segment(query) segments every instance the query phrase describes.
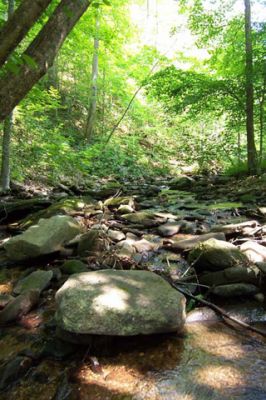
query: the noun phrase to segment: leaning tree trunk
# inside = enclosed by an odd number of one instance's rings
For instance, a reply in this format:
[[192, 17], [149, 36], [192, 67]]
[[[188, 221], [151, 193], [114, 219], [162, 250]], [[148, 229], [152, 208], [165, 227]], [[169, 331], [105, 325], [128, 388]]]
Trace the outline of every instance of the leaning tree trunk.
[[254, 131], [254, 97], [253, 74], [253, 54], [252, 39], [251, 16], [251, 7], [250, 0], [244, 0], [245, 10], [245, 30], [246, 64], [246, 121], [247, 143], [248, 168], [249, 174], [257, 174], [257, 154], [255, 142]]
[[0, 68], [4, 63], [8, 57], [21, 41], [25, 36], [30, 29], [45, 10], [52, 1], [53, 0], [23, 0], [17, 9], [3, 26], [0, 31]]
[[64, 41], [71, 30], [90, 5], [90, 0], [62, 0], [46, 24], [36, 37], [22, 56], [22, 59], [31, 61], [23, 64], [18, 73], [14, 73], [10, 72], [0, 80], [0, 121], [4, 120], [14, 108], [26, 95], [31, 89], [47, 71], [53, 64], [54, 60]]
[[[11, 138], [13, 123], [13, 110], [5, 120], [3, 130], [2, 149], [1, 172], [1, 191], [4, 192], [10, 190], [10, 146]], [[10, 20], [15, 10], [15, 0], [8, 0], [8, 20]]]
[[100, 18], [99, 11], [97, 8], [96, 13], [95, 33], [94, 42], [94, 49], [92, 65], [91, 86], [90, 97], [90, 101], [88, 114], [85, 132], [85, 136], [88, 142], [93, 136], [95, 119], [96, 115], [97, 103], [98, 88], [97, 84], [99, 67], [99, 36]]

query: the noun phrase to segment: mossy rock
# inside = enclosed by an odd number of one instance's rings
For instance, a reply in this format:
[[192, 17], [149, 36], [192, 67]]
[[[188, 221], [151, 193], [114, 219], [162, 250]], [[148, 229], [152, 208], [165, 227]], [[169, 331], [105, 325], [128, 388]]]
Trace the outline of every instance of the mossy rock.
[[125, 196], [127, 197], [114, 197], [107, 199], [104, 203], [104, 205], [112, 208], [113, 207], [118, 207], [121, 205], [127, 205], [133, 207], [134, 207], [134, 198], [129, 196]]
[[77, 273], [87, 272], [88, 270], [87, 265], [82, 262], [79, 260], [68, 260], [64, 262], [64, 263], [61, 267], [62, 272], [69, 275]]
[[68, 333], [115, 336], [124, 336], [145, 335], [168, 332], [179, 332], [183, 330], [185, 319], [185, 297], [170, 286], [164, 279], [153, 273], [145, 271], [128, 271], [104, 270], [72, 275], [59, 290], [56, 295], [57, 310], [56, 315], [57, 326]]
[[158, 226], [166, 222], [168, 218], [161, 217], [155, 213], [148, 211], [141, 211], [136, 213], [126, 214], [122, 215], [122, 218], [133, 224], [142, 225], [140, 226], [147, 227], [153, 227]]
[[85, 208], [91, 207], [94, 203], [92, 197], [84, 197], [80, 198], [77, 197], [73, 198], [63, 199], [53, 204], [45, 210], [42, 210], [28, 216], [24, 219], [20, 221], [19, 226], [22, 229], [26, 229], [32, 225], [37, 223], [41, 219], [47, 219], [56, 215], [67, 215], [81, 210]]
[[190, 253], [188, 259], [189, 263], [193, 265], [197, 270], [204, 270], [217, 271], [221, 270], [235, 266], [249, 266], [249, 261], [246, 255], [241, 252], [237, 247], [230, 243], [223, 241], [215, 239], [210, 239], [206, 241], [198, 244]]

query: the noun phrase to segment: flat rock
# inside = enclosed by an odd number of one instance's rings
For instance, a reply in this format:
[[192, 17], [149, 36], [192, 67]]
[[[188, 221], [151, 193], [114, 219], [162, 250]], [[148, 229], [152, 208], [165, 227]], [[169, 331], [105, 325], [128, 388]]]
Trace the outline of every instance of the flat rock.
[[167, 332], [177, 332], [182, 330], [185, 322], [185, 297], [172, 288], [164, 279], [153, 273], [145, 271], [130, 271], [103, 270], [101, 271], [72, 275], [59, 290], [56, 295], [57, 310], [56, 315], [57, 326], [62, 330], [78, 334], [105, 335], [110, 336], [125, 336], [144, 335]]
[[32, 289], [38, 290], [40, 293], [45, 289], [48, 287], [50, 282], [53, 277], [53, 272], [51, 271], [38, 270], [33, 272], [24, 278], [18, 281], [18, 282], [13, 290], [15, 294], [20, 294], [28, 291]]
[[166, 222], [167, 219], [158, 215], [155, 213], [148, 211], [140, 211], [138, 212], [129, 214], [125, 214], [120, 217], [122, 218], [129, 222], [134, 224], [141, 225], [146, 228], [155, 227]]
[[108, 237], [112, 240], [118, 242], [125, 239], [126, 237], [126, 236], [123, 232], [115, 230], [113, 230], [109, 229], [107, 235], [108, 233]]
[[250, 221], [245, 221], [240, 223], [223, 225], [216, 225], [212, 227], [212, 231], [218, 232], [222, 232], [226, 234], [227, 235], [245, 232], [246, 228], [255, 228], [258, 226], [258, 222], [254, 220]]
[[261, 245], [254, 241], [247, 241], [240, 246], [240, 250], [247, 256], [250, 261], [255, 263], [258, 262], [262, 262], [266, 261], [266, 247]]
[[156, 244], [143, 238], [143, 239], [140, 240], [133, 243], [134, 248], [135, 246], [136, 251], [140, 253], [153, 251], [154, 250], [159, 246]]
[[81, 232], [81, 227], [71, 216], [58, 215], [47, 219], [40, 219], [38, 223], [32, 226], [23, 233], [10, 239], [5, 243], [4, 247], [6, 250], [8, 258], [12, 260], [21, 261], [27, 259], [34, 258], [43, 255], [52, 253], [57, 251], [68, 242]]
[[104, 202], [104, 206], [112, 207], [127, 206], [134, 208], [134, 198], [129, 196], [125, 196], [127, 197], [113, 197], [109, 199], [108, 199]]
[[260, 292], [259, 291], [259, 290], [255, 285], [246, 283], [234, 283], [236, 284], [231, 284], [218, 286], [212, 289], [211, 293], [217, 296], [222, 297], [228, 298], [229, 297], [248, 296], [252, 296]]
[[169, 237], [174, 235], [180, 232], [180, 230], [184, 223], [184, 221], [171, 221], [158, 227], [158, 229], [157, 229], [159, 234], [164, 237]]
[[26, 293], [24, 293], [13, 299], [15, 300], [10, 301], [2, 311], [0, 311], [0, 325], [3, 324], [11, 322], [15, 320], [23, 315], [27, 314], [38, 302], [40, 294], [38, 290], [31, 290]]
[[201, 235], [198, 235], [190, 239], [186, 239], [176, 242], [172, 245], [170, 247], [174, 250], [180, 251], [191, 250], [195, 247], [200, 243], [208, 240], [213, 238], [221, 241], [225, 241], [226, 239], [224, 233], [218, 233], [214, 232], [212, 233], [205, 234]]
[[257, 284], [259, 281], [259, 277], [255, 268], [247, 267], [236, 266], [234, 267], [228, 268], [221, 271], [207, 273], [200, 276], [199, 279], [200, 283], [208, 286], [212, 286], [223, 285], [229, 283], [248, 283]]
[[200, 243], [191, 251], [189, 255], [188, 260], [197, 270], [204, 270], [217, 271], [236, 266], [249, 266], [249, 261], [245, 254], [242, 253], [237, 247], [230, 243], [223, 241], [215, 239], [210, 239], [206, 241], [201, 243]]

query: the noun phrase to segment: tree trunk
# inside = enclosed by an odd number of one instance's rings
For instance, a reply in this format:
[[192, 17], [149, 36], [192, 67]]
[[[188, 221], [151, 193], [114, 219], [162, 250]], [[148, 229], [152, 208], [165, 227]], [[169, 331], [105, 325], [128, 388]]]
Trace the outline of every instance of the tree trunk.
[[251, 9], [250, 0], [244, 0], [245, 10], [245, 22], [246, 56], [246, 121], [247, 143], [248, 168], [249, 174], [253, 175], [257, 173], [257, 154], [254, 135], [254, 98], [253, 75], [253, 53], [252, 40], [251, 17]]
[[0, 31], [0, 68], [4, 63], [8, 57], [21, 41], [25, 36], [30, 29], [38, 19], [52, 1], [53, 0], [23, 0], [20, 5], [14, 13], [11, 18], [9, 18]]
[[19, 72], [15, 74], [10, 72], [0, 80], [0, 121], [4, 120], [12, 110], [26, 95], [31, 89], [47, 71], [51, 67], [58, 52], [67, 36], [77, 22], [90, 5], [90, 0], [62, 0], [46, 24], [33, 41], [25, 52], [24, 55], [33, 60], [35, 67], [26, 63], [20, 67]]
[[264, 71], [263, 69], [264, 77], [261, 98], [259, 104], [259, 114], [260, 134], [260, 142], [259, 157], [259, 161], [260, 167], [262, 166], [263, 156], [263, 146], [264, 130], [264, 126], [265, 114], [264, 109], [265, 105], [266, 85], [266, 61], [264, 64]]
[[[13, 110], [5, 120], [3, 130], [2, 149], [1, 172], [1, 191], [4, 192], [10, 190], [10, 146], [11, 138], [13, 123]], [[8, 20], [10, 20], [15, 10], [15, 0], [8, 0]]]
[[94, 51], [92, 65], [91, 90], [89, 110], [88, 114], [86, 127], [85, 132], [85, 136], [88, 142], [93, 137], [94, 125], [96, 114], [97, 103], [98, 87], [97, 88], [99, 58], [98, 56], [99, 50], [99, 36], [100, 18], [99, 11], [97, 8], [96, 13], [95, 33], [94, 44]]

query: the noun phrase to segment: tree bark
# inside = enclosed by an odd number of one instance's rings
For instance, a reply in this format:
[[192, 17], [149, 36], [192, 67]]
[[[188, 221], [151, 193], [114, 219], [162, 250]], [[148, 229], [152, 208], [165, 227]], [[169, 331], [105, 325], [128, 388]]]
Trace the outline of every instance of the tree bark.
[[252, 39], [251, 16], [251, 7], [250, 0], [244, 0], [245, 10], [245, 36], [246, 58], [246, 122], [247, 144], [248, 168], [249, 174], [253, 175], [257, 173], [257, 154], [255, 142], [254, 131], [254, 97], [253, 74], [253, 52]]
[[58, 52], [67, 36], [77, 22], [90, 5], [90, 0], [62, 0], [46, 24], [24, 53], [24, 55], [34, 61], [35, 67], [26, 63], [21, 66], [17, 74], [10, 72], [0, 80], [0, 121], [4, 120], [12, 110], [26, 95], [31, 89], [47, 71], [51, 67]]
[[85, 136], [88, 142], [92, 138], [94, 129], [94, 125], [96, 114], [97, 102], [98, 88], [97, 84], [99, 67], [99, 36], [100, 18], [99, 11], [97, 8], [96, 13], [95, 31], [94, 44], [94, 50], [92, 64], [92, 70], [90, 98], [90, 102], [88, 115], [87, 120], [85, 132]]
[[266, 87], [266, 63], [265, 61], [263, 71], [264, 77], [262, 90], [262, 94], [259, 103], [259, 115], [260, 135], [260, 140], [259, 159], [259, 163], [260, 167], [262, 167], [263, 155], [263, 148], [264, 130], [264, 126], [265, 114], [264, 109], [265, 105]]
[[19, 7], [17, 9], [12, 16], [4, 25], [0, 31], [0, 68], [4, 63], [8, 57], [21, 41], [25, 36], [30, 29], [38, 19], [52, 1], [53, 0], [23, 0]]
[[[10, 146], [11, 138], [13, 123], [13, 110], [9, 116], [5, 119], [3, 129], [2, 151], [1, 170], [1, 192], [5, 192], [10, 190]], [[8, 0], [8, 21], [11, 19], [15, 11], [15, 0]]]

